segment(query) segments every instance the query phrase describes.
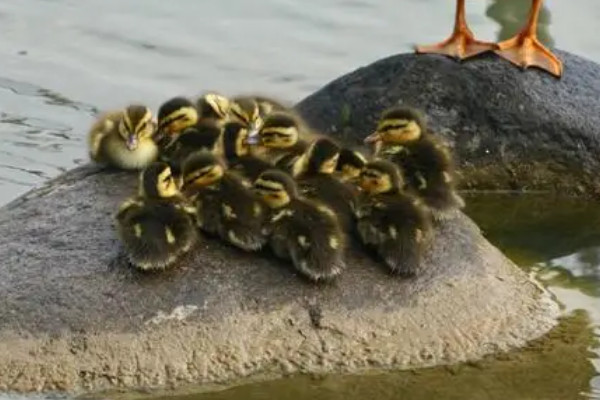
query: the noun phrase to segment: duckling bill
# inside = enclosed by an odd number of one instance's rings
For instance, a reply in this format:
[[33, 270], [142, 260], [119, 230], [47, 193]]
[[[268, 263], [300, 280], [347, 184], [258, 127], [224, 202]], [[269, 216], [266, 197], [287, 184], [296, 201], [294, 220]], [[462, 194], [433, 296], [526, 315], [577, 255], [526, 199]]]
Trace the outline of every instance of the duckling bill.
[[127, 200], [120, 207], [116, 215], [117, 231], [130, 263], [137, 268], [143, 270], [162, 270], [172, 265], [180, 256], [189, 251], [197, 240], [197, 233], [193, 219], [195, 215], [195, 211], [180, 194], [178, 190], [168, 165], [160, 162], [156, 162], [147, 167], [140, 175], [140, 192], [138, 196]]
[[122, 111], [112, 111], [104, 114], [91, 126], [88, 136], [89, 155], [96, 162], [127, 170], [137, 170], [142, 169], [157, 159], [159, 151], [153, 139], [155, 128], [152, 118], [152, 113], [146, 106], [134, 104], [127, 107]]
[[275, 170], [269, 170], [262, 173], [254, 183], [254, 190], [273, 211], [268, 225], [269, 237], [269, 244], [275, 255], [281, 258], [291, 260], [295, 268], [303, 275], [313, 281], [330, 280], [339, 275], [345, 267], [343, 256], [346, 244], [344, 234], [334, 213], [324, 205], [299, 196], [296, 184], [291, 176], [283, 171]]

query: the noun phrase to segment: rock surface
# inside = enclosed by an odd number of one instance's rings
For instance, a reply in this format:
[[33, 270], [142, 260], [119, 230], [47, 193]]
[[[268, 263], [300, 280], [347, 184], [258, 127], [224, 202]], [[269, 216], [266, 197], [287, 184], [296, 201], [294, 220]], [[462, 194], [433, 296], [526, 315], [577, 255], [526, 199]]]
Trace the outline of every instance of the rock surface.
[[193, 253], [181, 260], [178, 268], [159, 275], [138, 273], [126, 265], [112, 225], [111, 216], [121, 201], [136, 190], [137, 177], [130, 173], [106, 171], [89, 165], [69, 172], [5, 206], [0, 214], [0, 390], [29, 391], [64, 390], [81, 393], [117, 387], [169, 387], [189, 383], [231, 382], [250, 376], [277, 376], [297, 372], [351, 372], [384, 367], [411, 368], [458, 362], [519, 346], [552, 328], [559, 309], [544, 291], [483, 238], [477, 227], [465, 216], [437, 228], [435, 240], [425, 257], [425, 274], [414, 281], [389, 276], [385, 270], [357, 249], [351, 250], [347, 270], [334, 285], [312, 285], [299, 278], [286, 264], [276, 261], [266, 254], [247, 254], [212, 240], [204, 240]]
[[467, 189], [506, 190], [542, 190], [564, 194], [600, 197], [600, 157], [600, 65], [565, 52], [557, 51], [565, 66], [563, 77], [559, 81], [548, 74], [535, 69], [523, 71], [492, 54], [460, 63], [444, 56], [404, 54], [389, 57], [340, 77], [300, 103], [297, 108], [315, 128], [357, 144], [374, 129], [376, 121], [384, 109], [398, 103], [422, 108], [428, 115], [431, 127], [445, 138], [454, 149], [462, 171], [462, 187]]

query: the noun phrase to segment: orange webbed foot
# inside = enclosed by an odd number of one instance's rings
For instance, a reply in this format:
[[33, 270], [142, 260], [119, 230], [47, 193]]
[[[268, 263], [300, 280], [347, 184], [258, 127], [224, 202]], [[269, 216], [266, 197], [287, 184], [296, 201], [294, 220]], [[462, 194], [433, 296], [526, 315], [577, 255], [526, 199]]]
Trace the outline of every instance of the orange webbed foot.
[[498, 49], [497, 44], [482, 41], [475, 39], [471, 32], [467, 30], [454, 32], [450, 38], [438, 44], [422, 46], [417, 46], [414, 50], [418, 53], [429, 53], [446, 55], [461, 60], [489, 51], [493, 51]]
[[528, 35], [520, 34], [515, 37], [499, 43], [499, 48], [495, 53], [522, 68], [532, 67], [536, 67], [544, 70], [557, 77], [562, 76], [563, 66], [559, 58], [555, 55], [539, 41], [535, 35]]

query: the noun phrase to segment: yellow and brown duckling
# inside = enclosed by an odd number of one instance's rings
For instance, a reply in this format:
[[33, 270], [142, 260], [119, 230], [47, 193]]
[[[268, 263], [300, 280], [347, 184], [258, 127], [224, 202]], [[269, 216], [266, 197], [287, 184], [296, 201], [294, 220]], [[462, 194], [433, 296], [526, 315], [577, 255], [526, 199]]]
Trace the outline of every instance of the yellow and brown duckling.
[[303, 124], [297, 116], [289, 112], [273, 112], [267, 116], [258, 132], [254, 135], [250, 135], [249, 142], [253, 145], [257, 144], [256, 148], [252, 148], [254, 152], [270, 161], [279, 167], [286, 169], [290, 168], [297, 157], [303, 154], [309, 148], [309, 141], [305, 139], [302, 132], [304, 129]]
[[127, 107], [123, 110], [108, 112], [100, 116], [92, 126], [88, 134], [89, 155], [96, 162], [110, 165], [121, 169], [134, 170], [142, 169], [157, 159], [159, 151], [153, 139], [155, 128], [151, 112], [146, 106], [134, 104]]
[[186, 128], [168, 147], [164, 149], [161, 155], [161, 159], [168, 162], [171, 166], [174, 175], [179, 176], [181, 173], [181, 167], [186, 158], [193, 153], [200, 150], [207, 150], [217, 155], [221, 155], [223, 151], [222, 146], [222, 127], [214, 120], [207, 119], [201, 120], [193, 126]]
[[327, 205], [337, 216], [343, 230], [348, 233], [353, 231], [355, 225], [354, 216], [358, 192], [354, 186], [339, 180], [334, 176], [340, 153], [340, 147], [330, 139], [323, 137], [313, 142], [307, 151], [294, 162], [292, 169], [292, 174], [297, 180], [301, 195], [311, 199], [315, 199]]
[[226, 170], [224, 162], [218, 157], [207, 151], [200, 151], [187, 158], [183, 165], [183, 192], [192, 199], [197, 211], [197, 224], [203, 231], [215, 235], [237, 247], [249, 251], [255, 251], [261, 248], [268, 239], [262, 231], [268, 214], [268, 210], [263, 202], [250, 188], [250, 184], [237, 174]]
[[176, 261], [178, 257], [190, 250], [197, 239], [197, 230], [193, 220], [195, 216], [195, 209], [189, 205], [183, 196], [179, 192], [168, 165], [161, 162], [154, 162], [140, 173], [139, 196], [127, 200], [121, 205], [116, 216], [117, 231], [130, 263], [141, 270], [158, 270], [165, 269]]
[[251, 154], [248, 143], [249, 133], [249, 129], [242, 123], [236, 121], [234, 122], [228, 122], [223, 129], [223, 143], [224, 153], [229, 169], [241, 174], [252, 182], [263, 172], [274, 167], [272, 163], [258, 156]]
[[207, 92], [199, 97], [196, 102], [196, 106], [200, 120], [212, 120], [221, 124], [227, 122], [230, 114], [231, 103], [229, 99], [225, 96], [215, 92]]
[[361, 204], [357, 211], [357, 231], [362, 242], [369, 247], [374, 249], [391, 271], [405, 277], [415, 276], [418, 272], [422, 254], [431, 236], [431, 226], [430, 215], [420, 199], [402, 192], [402, 180], [398, 166], [386, 160], [376, 160], [367, 164], [361, 173], [358, 182], [363, 192]]
[[353, 183], [358, 179], [362, 170], [367, 163], [367, 160], [363, 154], [358, 151], [345, 148], [341, 148], [337, 164], [335, 176], [342, 182]]
[[165, 102], [159, 107], [158, 116], [158, 124], [157, 133], [155, 138], [161, 151], [169, 147], [184, 130], [193, 126], [198, 122], [198, 113], [194, 104], [188, 99], [184, 97], [174, 97]]
[[365, 139], [367, 143], [376, 142], [376, 156], [390, 160], [399, 166], [406, 180], [407, 188], [417, 194], [431, 210], [436, 220], [451, 217], [457, 209], [464, 207], [464, 201], [456, 192], [456, 180], [454, 163], [449, 150], [431, 133], [427, 129], [424, 118], [419, 111], [411, 108], [393, 108], [383, 113], [377, 126], [376, 131]]
[[291, 260], [294, 266], [299, 272], [313, 281], [330, 280], [339, 275], [345, 267], [343, 256], [345, 249], [345, 236], [334, 213], [326, 206], [299, 196], [295, 182], [289, 174], [278, 170], [269, 170], [262, 173], [254, 183], [254, 190], [268, 205], [272, 210], [270, 222], [268, 226], [270, 247], [277, 257]]

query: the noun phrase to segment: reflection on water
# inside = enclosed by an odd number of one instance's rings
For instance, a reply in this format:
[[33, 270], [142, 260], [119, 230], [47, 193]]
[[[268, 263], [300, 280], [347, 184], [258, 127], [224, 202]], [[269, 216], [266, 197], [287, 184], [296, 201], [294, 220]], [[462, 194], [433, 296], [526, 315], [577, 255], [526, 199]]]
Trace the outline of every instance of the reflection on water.
[[[499, 24], [500, 28], [498, 32], [497, 39], [499, 41], [505, 40], [511, 37], [520, 31], [523, 27], [524, 23], [527, 19], [532, 1], [498, 0], [494, 0], [487, 10], [486, 15]], [[543, 6], [539, 14], [537, 34], [539, 39], [546, 45], [550, 46], [554, 46], [554, 41], [550, 35], [549, 31], [551, 19], [549, 10], [547, 6]]]

